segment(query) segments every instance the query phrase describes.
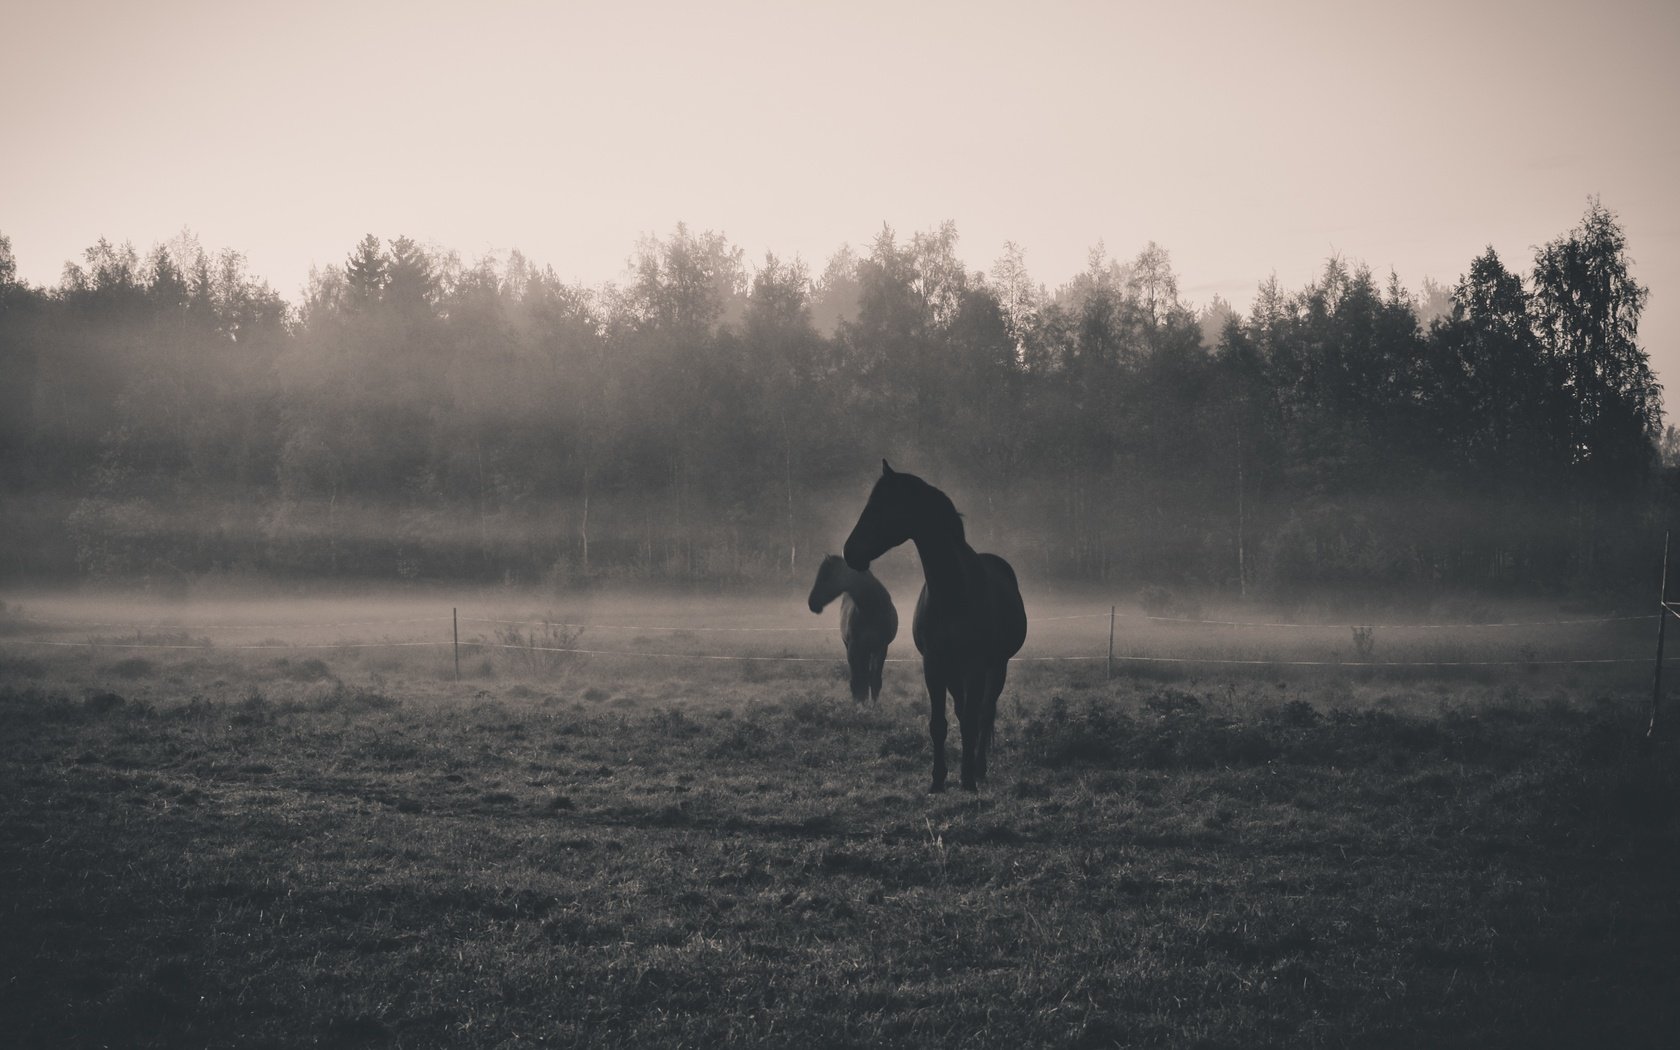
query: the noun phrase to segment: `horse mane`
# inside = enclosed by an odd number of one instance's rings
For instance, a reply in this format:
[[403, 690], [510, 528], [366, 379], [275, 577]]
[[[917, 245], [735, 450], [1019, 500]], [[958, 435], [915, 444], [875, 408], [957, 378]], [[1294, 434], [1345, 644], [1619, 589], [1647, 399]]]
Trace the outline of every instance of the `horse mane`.
[[937, 523], [949, 530], [957, 542], [966, 543], [963, 516], [956, 508], [952, 500], [941, 490], [922, 479], [913, 475], [906, 475], [916, 481], [930, 519], [937, 519]]

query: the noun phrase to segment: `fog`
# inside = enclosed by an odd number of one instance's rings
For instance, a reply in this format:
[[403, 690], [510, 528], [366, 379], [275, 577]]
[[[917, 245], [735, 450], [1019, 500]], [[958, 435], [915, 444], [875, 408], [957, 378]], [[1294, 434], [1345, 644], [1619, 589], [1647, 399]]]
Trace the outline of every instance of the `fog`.
[[[147, 252], [100, 241], [52, 288], [0, 285], [0, 527], [10, 539], [0, 563], [6, 588], [78, 585], [181, 600], [266, 587], [293, 594], [332, 580], [345, 588], [518, 589], [576, 600], [646, 588], [691, 595], [800, 592], [824, 554], [838, 551], [885, 457], [952, 496], [973, 546], [1004, 555], [1039, 595], [1071, 589], [1173, 615], [1225, 603], [1417, 618], [1463, 595], [1615, 608], [1648, 595], [1676, 489], [1658, 389], [1637, 332], [1648, 291], [1633, 278], [1617, 216], [1599, 203], [1526, 262], [1483, 253], [1452, 288], [1417, 293], [1340, 257], [1299, 290], [1265, 282], [1250, 313], [1182, 297], [1168, 250], [1151, 242], [1125, 258], [1094, 249], [1087, 272], [1055, 290], [1038, 284], [1012, 248], [985, 274], [964, 269], [953, 224], [839, 249], [821, 271], [773, 256], [751, 261], [721, 234], [678, 228], [637, 244], [624, 285], [574, 287], [520, 254], [472, 263], [404, 237], [367, 237], [287, 304], [229, 253], [213, 257], [186, 241]], [[879, 569], [908, 607], [920, 576], [912, 555], [900, 551]]]
[[[58, 651], [92, 645], [102, 658], [187, 656], [192, 650], [257, 661], [288, 655], [333, 661], [419, 647], [445, 667], [457, 635], [468, 659], [505, 649], [549, 648], [611, 660], [643, 657], [684, 669], [683, 659], [794, 664], [843, 660], [838, 602], [816, 616], [805, 607], [806, 586], [787, 585], [721, 595], [656, 589], [595, 587], [561, 591], [497, 587], [321, 588], [309, 594], [256, 593], [164, 599], [124, 592], [30, 590], [10, 593], [0, 616], [0, 640], [17, 653]], [[1111, 616], [1115, 673], [1288, 670], [1293, 666], [1402, 668], [1471, 665], [1506, 675], [1543, 668], [1579, 670], [1606, 661], [1644, 675], [1650, 667], [1653, 616], [1529, 601], [1501, 604], [1453, 601], [1405, 618], [1339, 620], [1332, 609], [1229, 604], [1166, 612], [1085, 588], [1058, 589], [1027, 580], [1022, 583], [1029, 616], [1028, 641], [1019, 663], [1080, 666], [1099, 676], [1109, 670]], [[887, 576], [903, 625], [889, 656], [906, 682], [920, 681], [908, 624], [921, 582], [918, 572]]]

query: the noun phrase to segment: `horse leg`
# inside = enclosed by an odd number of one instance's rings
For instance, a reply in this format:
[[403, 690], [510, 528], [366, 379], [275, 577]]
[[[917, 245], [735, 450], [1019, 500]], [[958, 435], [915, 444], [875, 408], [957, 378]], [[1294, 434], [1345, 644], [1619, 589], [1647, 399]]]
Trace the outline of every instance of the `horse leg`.
[[978, 789], [978, 771], [980, 760], [982, 709], [985, 680], [984, 673], [969, 671], [960, 676], [962, 697], [957, 706], [962, 738], [962, 785], [965, 790], [974, 791]]
[[850, 670], [850, 691], [855, 702], [861, 703], [867, 698], [868, 692], [870, 656], [861, 645], [848, 652], [848, 662]]
[[924, 660], [924, 678], [930, 701], [929, 733], [933, 752], [933, 772], [930, 792], [935, 793], [943, 791], [947, 775], [945, 745], [947, 730], [947, 722], [945, 710], [945, 698], [946, 688], [944, 679], [931, 665], [930, 661]]
[[1007, 663], [1003, 663], [986, 675], [980, 714], [981, 724], [980, 739], [977, 757], [977, 774], [980, 781], [985, 782], [987, 775], [987, 758], [993, 734], [998, 700], [1006, 679]]
[[887, 649], [883, 647], [872, 654], [870, 670], [870, 698], [878, 703], [882, 685], [882, 679]]

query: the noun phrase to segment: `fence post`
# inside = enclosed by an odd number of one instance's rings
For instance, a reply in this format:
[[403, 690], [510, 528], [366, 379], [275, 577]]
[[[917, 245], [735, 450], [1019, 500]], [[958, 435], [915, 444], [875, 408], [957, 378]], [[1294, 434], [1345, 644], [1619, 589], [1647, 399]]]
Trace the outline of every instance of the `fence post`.
[[460, 681], [459, 652], [458, 609], [452, 606], [453, 649], [454, 655], [454, 675], [456, 683]]
[[1661, 696], [1665, 633], [1666, 624], [1670, 611], [1667, 599], [1667, 584], [1671, 537], [1671, 531], [1665, 531], [1664, 551], [1659, 595], [1659, 623], [1650, 718], [1646, 735], [1647, 741], [1655, 738]]
[[1106, 667], [1106, 677], [1112, 679], [1115, 620], [1115, 606], [1111, 604], [1110, 626]]

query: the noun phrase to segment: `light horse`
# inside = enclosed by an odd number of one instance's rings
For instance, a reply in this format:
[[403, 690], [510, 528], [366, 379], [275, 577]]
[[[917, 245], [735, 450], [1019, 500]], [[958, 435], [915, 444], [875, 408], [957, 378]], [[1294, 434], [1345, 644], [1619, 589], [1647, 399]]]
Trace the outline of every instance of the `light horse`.
[[965, 540], [962, 519], [946, 494], [916, 476], [895, 472], [883, 458], [883, 470], [844, 547], [844, 560], [854, 570], [865, 571], [874, 559], [907, 540], [915, 544], [925, 579], [913, 619], [913, 641], [923, 657], [923, 672], [930, 700], [929, 730], [934, 756], [932, 791], [942, 791], [947, 776], [945, 695], [949, 691], [959, 722], [962, 741], [961, 784], [972, 791], [986, 778], [988, 749], [993, 733], [997, 702], [1005, 682], [1008, 662], [1024, 645], [1027, 620], [1015, 573], [1007, 562], [996, 555], [976, 552]]
[[899, 618], [888, 591], [871, 573], [850, 568], [840, 555], [828, 555], [820, 565], [808, 601], [811, 612], [820, 613], [837, 597], [841, 597], [841, 634], [850, 668], [850, 685], [853, 699], [860, 703], [866, 699], [879, 700], [883, 667], [889, 646], [896, 636]]

